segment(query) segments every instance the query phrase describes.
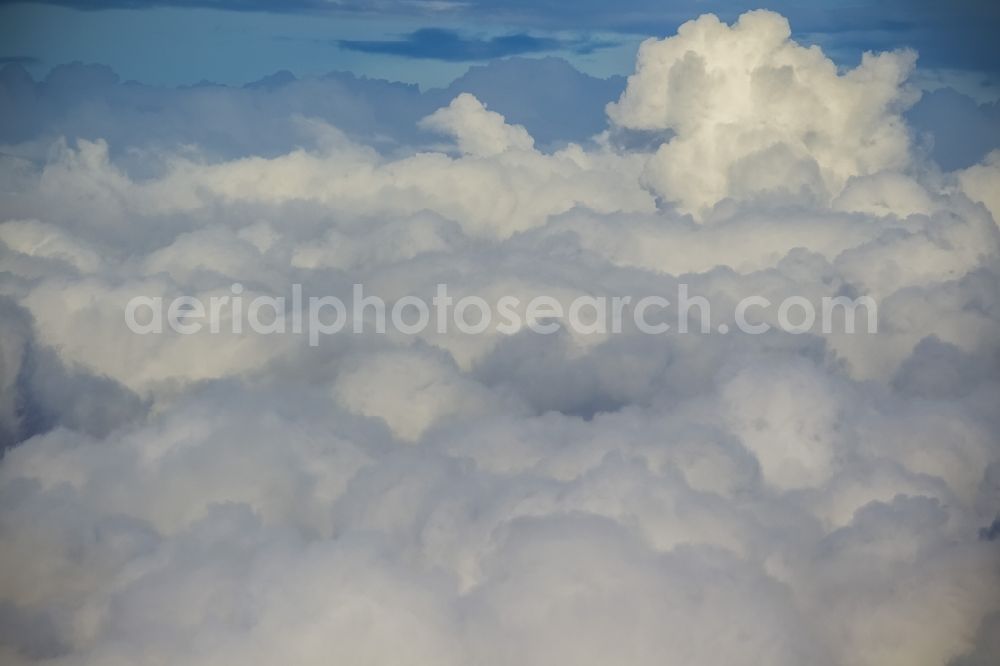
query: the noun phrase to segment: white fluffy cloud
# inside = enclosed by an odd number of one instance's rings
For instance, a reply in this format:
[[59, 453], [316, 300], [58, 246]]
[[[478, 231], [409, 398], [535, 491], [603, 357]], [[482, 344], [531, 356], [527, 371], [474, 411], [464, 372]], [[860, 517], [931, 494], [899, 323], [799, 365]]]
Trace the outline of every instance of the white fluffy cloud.
[[993, 216], [995, 220], [1000, 219], [1000, 200], [998, 196], [1000, 180], [1000, 151], [993, 151], [984, 159], [982, 163], [959, 172], [958, 178], [961, 191], [974, 200], [983, 203]]
[[781, 16], [764, 10], [745, 13], [732, 27], [709, 14], [682, 26], [674, 37], [647, 40], [640, 47], [636, 68], [621, 99], [607, 108], [614, 123], [628, 129], [671, 131], [673, 135], [647, 164], [645, 177], [652, 189], [696, 215], [727, 197], [743, 199], [775, 193], [824, 204], [839, 193], [849, 178], [906, 166], [910, 141], [899, 113], [915, 98], [902, 85], [916, 60], [913, 52], [866, 54], [859, 67], [844, 73], [816, 47], [805, 48], [791, 40], [788, 22]]
[[[710, 15], [686, 24], [672, 38], [644, 43], [625, 93], [608, 108], [611, 127], [591, 141], [546, 151], [528, 132], [470, 94], [460, 94], [420, 122], [444, 144], [384, 154], [365, 142], [369, 135], [299, 118], [309, 146], [224, 159], [181, 141], [160, 152], [119, 155], [108, 141], [55, 141], [42, 163], [10, 156], [37, 154], [37, 146], [19, 146], [0, 161], [0, 443], [7, 447], [0, 465], [0, 662], [15, 664], [326, 664], [896, 664], [936, 666], [997, 659], [990, 633], [1000, 609], [997, 541], [988, 529], [1000, 512], [1000, 347], [996, 160], [944, 175], [921, 157], [902, 118], [912, 53], [871, 55], [843, 73], [817, 48], [796, 45], [780, 15], [752, 11], [730, 27]], [[390, 302], [410, 294], [429, 300], [440, 282], [459, 296], [675, 295], [678, 282], [710, 300], [713, 332], [744, 296], [872, 296], [879, 303], [879, 333], [644, 334], [628, 326], [619, 334], [500, 332], [337, 333], [310, 347], [307, 336], [222, 333], [135, 335], [123, 323], [130, 297], [229, 296], [236, 281], [245, 295], [287, 296], [295, 283], [309, 294], [349, 297], [354, 282]], [[658, 134], [659, 147], [627, 147], [638, 131]]]

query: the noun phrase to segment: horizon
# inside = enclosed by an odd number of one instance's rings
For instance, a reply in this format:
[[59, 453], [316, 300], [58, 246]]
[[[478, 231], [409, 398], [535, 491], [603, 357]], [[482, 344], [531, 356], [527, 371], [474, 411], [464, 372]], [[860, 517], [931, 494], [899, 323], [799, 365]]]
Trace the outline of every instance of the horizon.
[[[56, 65], [76, 61], [109, 65], [128, 79], [156, 85], [190, 85], [205, 79], [227, 84], [247, 83], [284, 68], [303, 78], [337, 69], [385, 79], [436, 87], [456, 78], [471, 64], [511, 56], [558, 55], [580, 70], [601, 78], [629, 72], [636, 48], [644, 38], [669, 36], [682, 22], [710, 12], [731, 23], [746, 8], [729, 0], [683, 0], [666, 4], [632, 0], [613, 12], [599, 3], [586, 4], [576, 12], [563, 12], [559, 3], [524, 5], [513, 11], [484, 0], [467, 3], [384, 2], [370, 8], [365, 2], [343, 3], [340, 9], [321, 3], [191, 1], [137, 2], [54, 0], [47, 2], [0, 2], [0, 43], [5, 44], [0, 60], [21, 62], [37, 75]], [[987, 0], [963, 0], [945, 4], [899, 0], [875, 8], [862, 4], [776, 2], [771, 6], [790, 18], [797, 42], [818, 45], [841, 66], [855, 66], [864, 52], [910, 47], [922, 52], [924, 68], [986, 74], [995, 84], [1000, 65], [990, 38], [1000, 26], [1000, 9]]]

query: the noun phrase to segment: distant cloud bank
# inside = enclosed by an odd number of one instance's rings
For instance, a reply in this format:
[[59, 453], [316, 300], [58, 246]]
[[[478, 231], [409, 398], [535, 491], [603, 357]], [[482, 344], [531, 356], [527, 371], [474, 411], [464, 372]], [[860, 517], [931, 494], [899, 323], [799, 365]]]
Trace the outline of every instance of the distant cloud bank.
[[545, 37], [537, 37], [523, 33], [516, 33], [484, 38], [462, 36], [457, 31], [437, 28], [423, 28], [395, 40], [342, 40], [337, 43], [344, 49], [369, 53], [393, 55], [421, 59], [432, 59], [461, 62], [489, 60], [507, 56], [567, 50], [585, 54], [612, 45], [606, 42], [583, 40], [567, 40]]

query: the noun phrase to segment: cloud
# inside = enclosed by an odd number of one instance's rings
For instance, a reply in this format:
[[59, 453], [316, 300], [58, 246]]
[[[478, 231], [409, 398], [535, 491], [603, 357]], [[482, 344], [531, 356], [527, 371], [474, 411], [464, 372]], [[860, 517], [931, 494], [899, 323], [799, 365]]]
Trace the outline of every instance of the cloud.
[[523, 33], [515, 33], [487, 38], [477, 38], [465, 37], [453, 30], [438, 28], [421, 28], [397, 40], [341, 40], [337, 42], [341, 48], [367, 53], [391, 55], [421, 59], [432, 59], [457, 62], [489, 60], [514, 55], [567, 50], [579, 53], [589, 53], [595, 50], [608, 47], [611, 43], [582, 40], [565, 40], [547, 37], [537, 37]]
[[[37, 83], [18, 68], [3, 69], [4, 142], [0, 164], [0, 444], [0, 662], [15, 664], [415, 663], [420, 664], [899, 664], [994, 663], [1000, 587], [994, 529], [999, 503], [1000, 290], [996, 155], [951, 172], [928, 160], [907, 121], [911, 53], [872, 54], [850, 71], [794, 41], [782, 17], [756, 11], [731, 24], [704, 17], [642, 47], [629, 83], [589, 80], [550, 58], [483, 66], [437, 93], [344, 75], [302, 80], [282, 75], [255, 87], [170, 90], [120, 83], [108, 69], [69, 65]], [[392, 304], [408, 294], [430, 301], [441, 282], [458, 298], [549, 295], [563, 303], [585, 295], [675, 295], [680, 284], [711, 302], [710, 333], [646, 335], [629, 324], [618, 334], [502, 332], [339, 333], [311, 347], [306, 336], [238, 333], [135, 335], [123, 323], [124, 306], [131, 297], [233, 296], [236, 281], [244, 296], [349, 295], [355, 283]], [[741, 298], [868, 296], [878, 301], [879, 333], [717, 333]], [[547, 146], [533, 128], [553, 128], [573, 113], [569, 102], [547, 106], [562, 82], [569, 100], [614, 101], [596, 134]]]
[[908, 123], [918, 134], [918, 138], [930, 142], [930, 153], [934, 160], [947, 171], [970, 167], [982, 161], [989, 152], [1000, 146], [1000, 102], [977, 104], [973, 99], [950, 88], [944, 88], [927, 92], [906, 114]]
[[972, 200], [981, 202], [991, 213], [996, 220], [1000, 215], [1000, 200], [997, 195], [997, 190], [995, 186], [1000, 175], [1000, 151], [995, 150], [988, 154], [981, 163], [970, 167], [957, 173], [959, 186]]
[[457, 140], [459, 150], [465, 154], [487, 157], [500, 154], [510, 150], [531, 151], [534, 147], [533, 139], [523, 127], [508, 125], [500, 114], [487, 110], [478, 99], [467, 93], [463, 93], [458, 96], [446, 107], [439, 109], [421, 121], [422, 126], [431, 130], [451, 135]]
[[0, 56], [0, 65], [15, 64], [28, 66], [27, 65], [37, 64], [40, 62], [37, 58], [30, 56]]
[[731, 28], [710, 14], [683, 26], [675, 37], [642, 43], [635, 70], [621, 99], [607, 108], [613, 123], [627, 129], [675, 132], [649, 163], [644, 177], [656, 191], [695, 215], [725, 198], [761, 196], [779, 192], [790, 197], [826, 201], [839, 194], [850, 178], [902, 167], [908, 160], [909, 138], [899, 113], [917, 98], [902, 85], [916, 60], [912, 51], [865, 56], [858, 67], [843, 74], [817, 50], [801, 47], [790, 39], [790, 27], [784, 18], [768, 11], [746, 12]]
[[417, 86], [363, 78], [342, 71], [304, 80], [275, 75], [239, 88], [224, 86], [200, 86], [170, 89], [122, 81], [107, 67], [77, 63], [57, 66], [42, 80], [36, 82], [21, 66], [11, 65], [0, 69], [0, 88], [9, 94], [0, 101], [0, 143], [24, 145], [33, 140], [46, 143], [59, 136], [91, 140], [106, 139], [120, 156], [132, 149], [143, 149], [146, 163], [134, 165], [148, 170], [149, 156], [183, 142], [195, 144], [203, 151], [223, 157], [278, 154], [292, 145], [309, 145], [314, 137], [303, 132], [296, 116], [318, 118], [385, 152], [434, 138], [418, 130], [418, 121], [463, 92], [470, 92], [515, 123], [524, 125], [542, 146], [585, 140], [605, 127], [604, 105], [622, 92], [623, 78], [600, 79], [581, 73], [559, 58], [549, 57], [539, 60], [513, 57], [476, 66], [445, 88], [420, 91]]

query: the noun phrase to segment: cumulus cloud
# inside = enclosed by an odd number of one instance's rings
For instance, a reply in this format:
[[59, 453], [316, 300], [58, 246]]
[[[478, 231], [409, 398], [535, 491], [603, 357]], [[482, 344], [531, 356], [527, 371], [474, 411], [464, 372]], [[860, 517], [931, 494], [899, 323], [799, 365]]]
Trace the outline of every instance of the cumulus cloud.
[[621, 99], [607, 108], [615, 124], [628, 129], [672, 131], [673, 135], [647, 164], [646, 179], [658, 193], [696, 215], [727, 197], [747, 198], [777, 192], [825, 203], [839, 193], [849, 178], [906, 166], [909, 140], [899, 114], [910, 99], [902, 84], [911, 70], [915, 56], [910, 52], [866, 54], [858, 68], [842, 74], [818, 48], [805, 48], [792, 41], [787, 20], [769, 11], [747, 12], [731, 27], [710, 14], [682, 26], [675, 37], [642, 43], [635, 70]]
[[979, 164], [958, 172], [959, 189], [974, 200], [981, 202], [990, 212], [995, 220], [1000, 219], [1000, 198], [998, 194], [997, 185], [1000, 180], [1000, 151], [993, 151]]
[[[458, 88], [430, 109], [419, 92], [387, 87], [409, 108], [385, 122], [424, 137], [384, 151], [369, 129], [307, 111], [308, 83], [283, 77], [247, 92], [184, 92], [163, 101], [254, 99], [264, 104], [232, 151], [201, 145], [203, 127], [177, 124], [152, 147], [113, 130], [115, 118], [134, 119], [136, 98], [110, 96], [99, 109], [109, 135], [77, 137], [62, 118], [47, 116], [9, 141], [0, 164], [0, 444], [0, 660], [10, 664], [311, 663], [522, 664], [966, 664], [995, 662], [1000, 590], [995, 532], [1000, 504], [1000, 348], [1000, 297], [997, 159], [949, 173], [927, 159], [902, 113], [915, 98], [906, 80], [915, 56], [908, 52], [869, 55], [853, 70], [839, 71], [819, 49], [799, 46], [778, 14], [754, 11], [730, 26], [707, 15], [641, 47], [634, 73], [597, 136], [552, 148], [492, 101]], [[410, 294], [429, 302], [439, 284], [483, 298], [674, 295], [681, 284], [711, 302], [708, 333], [648, 335], [631, 325], [616, 333], [426, 330], [411, 334], [348, 328], [311, 345], [307, 335], [256, 335], [223, 320], [220, 333], [136, 335], [123, 322], [131, 297], [231, 296], [241, 296], [335, 295], [348, 300], [354, 283], [391, 304]], [[766, 334], [720, 333], [740, 300], [752, 294], [770, 299], [872, 296], [878, 303], [878, 333], [782, 332], [773, 310], [760, 310]], [[24, 109], [40, 88], [7, 73], [10, 109]], [[294, 106], [296, 132], [255, 138], [257, 122], [282, 124]], [[86, 85], [114, 91], [120, 84], [96, 75]], [[662, 313], [676, 323], [678, 302]]]
[[439, 109], [422, 120], [421, 124], [426, 128], [454, 136], [462, 153], [480, 157], [488, 157], [512, 150], [530, 151], [534, 146], [533, 140], [524, 127], [508, 125], [500, 114], [488, 110], [472, 94], [464, 93], [455, 98], [447, 107]]

